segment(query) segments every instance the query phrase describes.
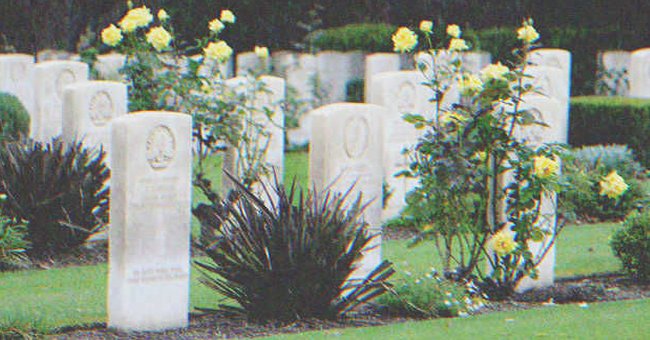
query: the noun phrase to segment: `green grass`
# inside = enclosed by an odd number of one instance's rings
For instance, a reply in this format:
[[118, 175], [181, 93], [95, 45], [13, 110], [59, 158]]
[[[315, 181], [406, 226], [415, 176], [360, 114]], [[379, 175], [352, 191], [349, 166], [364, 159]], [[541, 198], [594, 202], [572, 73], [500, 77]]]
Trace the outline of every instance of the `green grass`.
[[288, 335], [273, 336], [267, 339], [308, 339], [312, 340], [336, 338], [341, 339], [504, 339], [531, 339], [535, 338], [552, 339], [558, 338], [567, 339], [646, 339], [650, 333], [650, 322], [641, 322], [650, 312], [650, 299], [638, 300], [591, 304], [586, 308], [582, 308], [577, 305], [565, 305], [539, 308], [525, 311], [491, 313], [467, 318], [439, 319], [416, 322], [409, 322], [376, 327], [337, 329]]

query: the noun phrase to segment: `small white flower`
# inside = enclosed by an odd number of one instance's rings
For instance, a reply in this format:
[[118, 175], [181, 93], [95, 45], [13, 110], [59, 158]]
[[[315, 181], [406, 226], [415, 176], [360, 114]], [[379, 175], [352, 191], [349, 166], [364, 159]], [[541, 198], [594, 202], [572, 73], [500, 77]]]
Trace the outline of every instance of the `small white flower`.
[[452, 305], [450, 301], [448, 300], [444, 300], [444, 302], [445, 306], [450, 307]]

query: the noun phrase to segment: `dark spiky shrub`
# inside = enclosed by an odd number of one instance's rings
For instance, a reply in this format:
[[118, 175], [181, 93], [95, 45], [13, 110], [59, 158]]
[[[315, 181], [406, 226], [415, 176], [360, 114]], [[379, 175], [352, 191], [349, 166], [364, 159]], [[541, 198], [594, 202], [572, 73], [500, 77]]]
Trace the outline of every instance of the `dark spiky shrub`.
[[[296, 188], [295, 181], [288, 190], [276, 182], [272, 189], [265, 187], [266, 199], [262, 199], [239, 184], [226, 201], [213, 209], [209, 215], [204, 208], [202, 221], [212, 220], [217, 231], [212, 235], [220, 235], [210, 244], [198, 245], [212, 261], [197, 261], [204, 274], [202, 282], [222, 295], [237, 302], [238, 306], [220, 304], [220, 309], [246, 317], [254, 322], [271, 321], [288, 322], [304, 318], [335, 319], [346, 315], [356, 307], [384, 293], [387, 286], [386, 280], [393, 274], [392, 263], [385, 261], [372, 270], [364, 280], [346, 280], [354, 270], [364, 251], [369, 249], [373, 236], [367, 235], [360, 217], [365, 207], [359, 198], [352, 202], [347, 202], [348, 194], [317, 193]], [[206, 312], [215, 310], [199, 309]], [[274, 204], [264, 203], [273, 200]]]
[[107, 217], [108, 199], [108, 187], [104, 185], [109, 176], [109, 171], [104, 163], [105, 153], [101, 150], [86, 149], [80, 142], [65, 143], [57, 139], [47, 144], [29, 141], [8, 143], [0, 153], [0, 190], [6, 194], [7, 198], [2, 204], [2, 211], [9, 217], [17, 221], [25, 222], [27, 229], [26, 237], [32, 246], [29, 254], [42, 255], [68, 250], [82, 245], [92, 233], [102, 226]]

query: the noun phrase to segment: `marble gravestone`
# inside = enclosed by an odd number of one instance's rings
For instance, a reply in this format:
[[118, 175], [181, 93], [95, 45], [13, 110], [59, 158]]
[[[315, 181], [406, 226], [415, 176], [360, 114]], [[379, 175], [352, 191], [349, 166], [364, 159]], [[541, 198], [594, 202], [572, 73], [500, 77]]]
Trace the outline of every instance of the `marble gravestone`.
[[62, 134], [63, 112], [63, 97], [65, 86], [78, 82], [88, 80], [88, 65], [82, 62], [68, 61], [49, 61], [36, 64], [35, 69], [34, 82], [35, 88], [34, 92], [35, 98], [35, 113], [32, 118], [32, 125], [31, 134], [34, 140], [42, 142], [50, 142], [52, 138], [58, 137]]
[[271, 57], [263, 59], [259, 58], [255, 52], [245, 52], [237, 54], [236, 59], [236, 73], [235, 73], [237, 77], [249, 75], [247, 74], [251, 73], [258, 74], [258, 73], [265, 74], [269, 74], [271, 67]]
[[571, 80], [571, 70], [572, 56], [569, 51], [560, 49], [552, 49], [540, 48], [532, 51], [529, 56], [530, 68], [541, 67], [552, 67], [560, 70], [562, 72], [557, 74], [558, 79], [553, 79], [554, 85], [560, 89], [555, 91], [561, 96], [555, 97], [563, 102], [566, 101], [567, 105], [569, 101]]
[[365, 55], [361, 52], [349, 52], [323, 51], [316, 54], [319, 86], [322, 90], [323, 104], [327, 104], [341, 102], [345, 102], [347, 98], [347, 86], [350, 81], [364, 78], [364, 61]]
[[606, 51], [599, 54], [599, 59], [600, 77], [599, 81], [605, 85], [605, 89], [596, 88], [597, 95], [612, 95], [625, 97], [629, 95], [629, 75], [631, 63], [631, 52], [620, 50], [615, 51]]
[[366, 103], [371, 103], [370, 98], [372, 91], [372, 77], [381, 73], [388, 72], [395, 72], [400, 70], [401, 66], [400, 54], [394, 53], [375, 53], [367, 56], [365, 61], [364, 86], [364, 97]]
[[85, 147], [101, 148], [107, 153], [106, 162], [110, 165], [110, 133], [111, 121], [126, 114], [128, 110], [127, 105], [127, 85], [118, 82], [100, 81], [84, 81], [67, 86], [64, 92], [63, 119], [62, 135], [64, 140], [68, 142], [79, 140], [83, 141]]
[[30, 115], [32, 121], [34, 118], [34, 86], [33, 82], [34, 68], [34, 60], [33, 56], [24, 54], [0, 54], [0, 91], [12, 94], [18, 98]]
[[110, 53], [97, 56], [97, 62], [95, 63], [95, 67], [98, 73], [99, 79], [103, 80], [118, 81], [122, 81], [125, 77], [119, 72], [124, 66], [126, 62], [126, 56], [121, 54], [115, 53]]
[[460, 58], [464, 67], [465, 71], [470, 73], [477, 74], [485, 67], [491, 64], [492, 60], [490, 53], [481, 51], [472, 51], [470, 52], [464, 52], [460, 54]]
[[[282, 104], [285, 98], [285, 81], [281, 78], [270, 76], [263, 76], [258, 79], [263, 84], [264, 92], [254, 88], [254, 84], [249, 84], [247, 77], [238, 77], [227, 80], [226, 85], [239, 95], [244, 95], [250, 107], [254, 110], [249, 118], [263, 128], [259, 136], [254, 128], [248, 128], [244, 121], [244, 130], [250, 131], [247, 137], [255, 141], [255, 147], [260, 149], [266, 147], [266, 151], [261, 161], [269, 168], [270, 172], [267, 176], [263, 176], [261, 180], [266, 184], [273, 184], [274, 171], [281, 183], [284, 169], [284, 115]], [[239, 156], [234, 147], [229, 146], [224, 157], [224, 169], [236, 177], [240, 176], [246, 167], [251, 166], [246, 159]], [[232, 189], [232, 182], [224, 176], [223, 185], [225, 191]], [[271, 111], [271, 116], [267, 117], [266, 110]]]
[[629, 96], [633, 98], [650, 98], [650, 48], [643, 48], [632, 52], [631, 55], [629, 75]]
[[[540, 95], [527, 95], [521, 108], [527, 110], [534, 114], [536, 120], [544, 122], [549, 126], [532, 125], [518, 128], [515, 135], [520, 140], [533, 147], [540, 146], [545, 143], [568, 143], [568, 114], [562, 102], [554, 98]], [[534, 288], [539, 288], [552, 286], [554, 282], [555, 252], [554, 244], [548, 251], [542, 261], [538, 266], [538, 278], [534, 280], [530, 278], [524, 278], [517, 287], [517, 291], [522, 292]], [[539, 220], [535, 224], [544, 230], [554, 231], [557, 223], [557, 197], [555, 193], [547, 191], [542, 194]], [[541, 258], [541, 252], [551, 240], [552, 236], [548, 234], [543, 242], [531, 242], [529, 246], [535, 258]], [[506, 176], [504, 183], [513, 179]]]
[[430, 119], [435, 109], [434, 105], [428, 101], [431, 96], [431, 89], [423, 85], [424, 77], [419, 71], [400, 71], [383, 73], [372, 77], [372, 88], [373, 92], [370, 97], [371, 103], [386, 108], [387, 113], [384, 126], [383, 159], [384, 179], [391, 193], [382, 213], [382, 220], [385, 221], [398, 216], [400, 212], [406, 205], [405, 200], [406, 194], [417, 186], [417, 179], [401, 177], [394, 177], [397, 172], [408, 169], [409, 157], [402, 151], [406, 149], [413, 149], [424, 130], [417, 130], [414, 126], [403, 119], [404, 114], [419, 114]]
[[350, 103], [337, 103], [318, 108], [312, 112], [312, 141], [310, 147], [311, 184], [319, 191], [330, 189], [334, 192], [344, 193], [353, 185], [355, 186], [348, 197], [349, 204], [361, 194], [364, 202], [371, 202], [362, 216], [367, 224], [367, 232], [376, 236], [371, 245], [376, 247], [367, 251], [351, 278], [356, 279], [365, 278], [381, 261], [381, 234], [382, 188], [383, 127], [386, 109], [377, 105]]
[[192, 120], [190, 115], [170, 112], [137, 112], [114, 119], [112, 125], [112, 149], [121, 151], [112, 153], [111, 204], [110, 208], [111, 224], [109, 232], [108, 327], [126, 331], [156, 331], [187, 326], [189, 313], [191, 196], [192, 189], [191, 176], [192, 157], [191, 152]]

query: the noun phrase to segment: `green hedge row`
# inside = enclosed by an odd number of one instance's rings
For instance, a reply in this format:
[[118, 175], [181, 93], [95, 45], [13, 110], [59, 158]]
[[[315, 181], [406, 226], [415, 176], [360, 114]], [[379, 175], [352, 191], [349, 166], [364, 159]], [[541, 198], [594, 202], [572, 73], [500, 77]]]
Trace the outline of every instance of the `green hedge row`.
[[601, 144], [626, 144], [633, 150], [637, 158], [646, 168], [650, 167], [650, 99], [639, 99], [612, 97], [588, 96], [584, 97], [575, 97], [571, 98], [569, 143], [574, 146]]

